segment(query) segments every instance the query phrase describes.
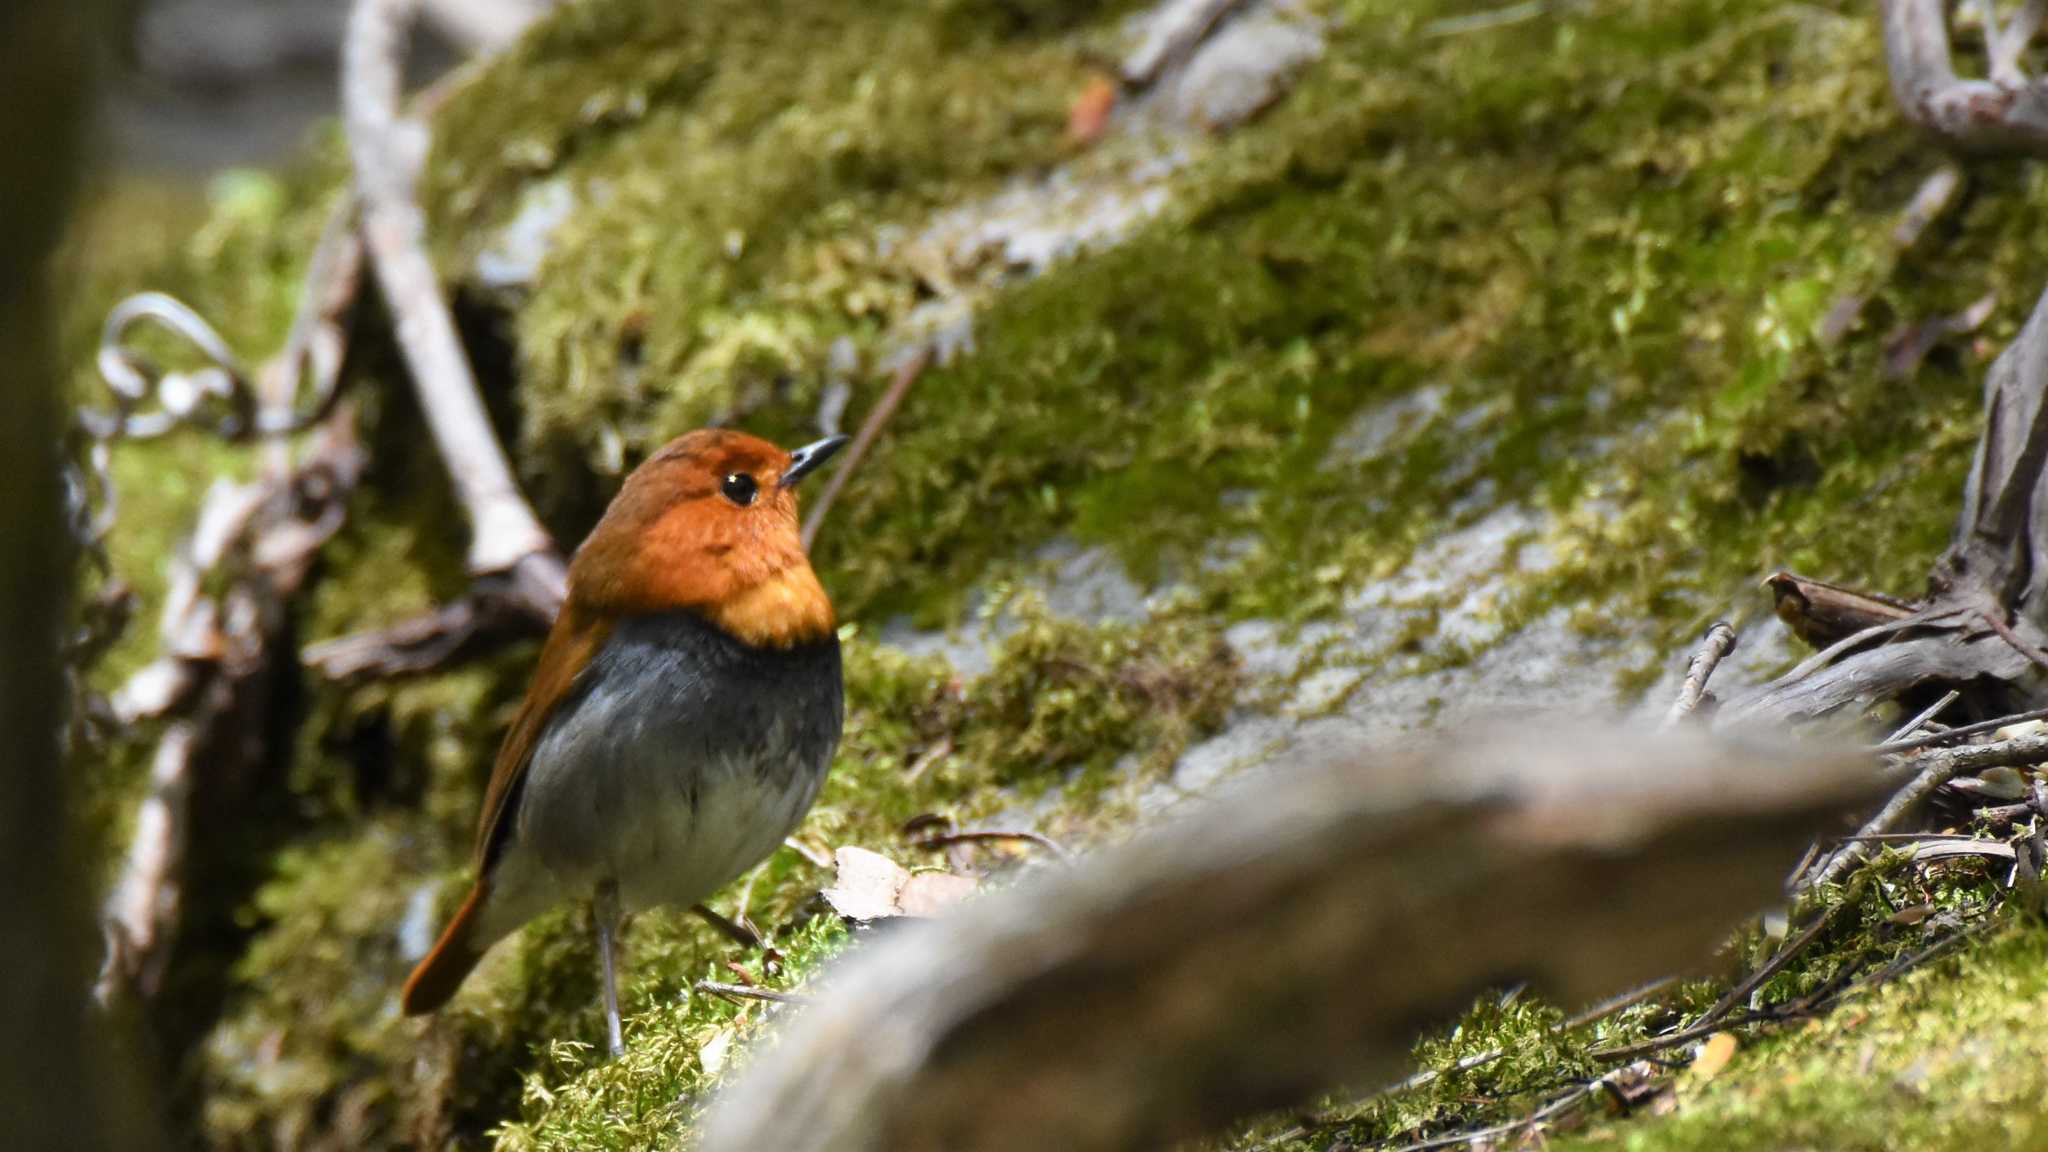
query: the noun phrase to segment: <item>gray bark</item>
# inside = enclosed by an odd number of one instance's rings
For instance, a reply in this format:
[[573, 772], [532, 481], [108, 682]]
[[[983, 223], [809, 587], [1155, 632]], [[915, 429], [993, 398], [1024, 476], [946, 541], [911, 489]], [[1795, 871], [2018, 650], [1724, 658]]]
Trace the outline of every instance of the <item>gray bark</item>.
[[1867, 757], [1715, 742], [1700, 735], [1525, 731], [1388, 753], [1348, 747], [1253, 782], [1254, 792], [968, 905], [945, 918], [904, 927], [852, 957], [728, 1091], [705, 1128], [704, 1151], [1153, 1149], [1337, 1087], [1402, 1071], [1419, 1027], [1456, 1015], [1485, 987], [1523, 978], [1562, 1002], [1590, 1002], [1703, 960], [1733, 922], [1778, 897], [1782, 876], [1819, 828], [1881, 784]]

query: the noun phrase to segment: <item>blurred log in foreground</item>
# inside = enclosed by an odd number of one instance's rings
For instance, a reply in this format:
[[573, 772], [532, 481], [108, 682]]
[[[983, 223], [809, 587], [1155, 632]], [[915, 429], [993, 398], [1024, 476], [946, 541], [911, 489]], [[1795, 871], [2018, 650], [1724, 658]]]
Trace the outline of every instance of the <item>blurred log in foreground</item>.
[[1704, 960], [1731, 925], [1780, 896], [1781, 878], [1821, 827], [1881, 786], [1869, 756], [1673, 735], [1595, 731], [1509, 733], [1384, 752], [1340, 747], [1256, 780], [1192, 817], [965, 907], [951, 918], [908, 926], [854, 956], [728, 1092], [710, 1117], [704, 1151], [1129, 1149], [1159, 1147], [1339, 1087], [1401, 1072], [1419, 1028], [1452, 1017], [1484, 988], [1523, 979], [1563, 1003], [1588, 1002]]

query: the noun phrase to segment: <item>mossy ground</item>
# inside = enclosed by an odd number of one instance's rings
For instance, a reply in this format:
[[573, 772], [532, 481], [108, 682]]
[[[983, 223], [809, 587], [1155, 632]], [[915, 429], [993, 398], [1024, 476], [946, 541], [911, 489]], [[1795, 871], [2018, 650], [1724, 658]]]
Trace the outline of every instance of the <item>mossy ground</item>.
[[[2031, 1091], [2040, 1040], [2008, 1022], [2026, 1019], [2044, 986], [2031, 972], [2048, 941], [2036, 887], [2004, 888], [2005, 865], [1911, 866], [1885, 855], [1845, 885], [1829, 887], [1794, 912], [1801, 928], [1828, 914], [1819, 936], [1733, 1012], [1727, 1030], [1740, 1039], [1735, 1061], [1705, 1076], [1690, 1067], [1703, 1040], [1658, 1051], [1615, 1082], [1626, 1091], [1604, 1092], [1545, 1127], [1545, 1146], [1582, 1149], [1622, 1147], [1643, 1152], [1711, 1147], [1866, 1148], [2038, 1147], [2048, 1128], [2047, 1098]], [[1631, 1068], [1630, 1060], [1602, 1059], [1598, 1052], [1690, 1025], [1718, 1001], [1728, 981], [1701, 977], [1592, 1023], [1569, 1026], [1564, 1010], [1513, 991], [1479, 1000], [1465, 1018], [1416, 1045], [1416, 1067], [1440, 1073], [1433, 1082], [1350, 1105], [1340, 1096], [1304, 1133], [1294, 1116], [1257, 1126], [1226, 1147], [1276, 1152], [1390, 1147], [1518, 1120], [1596, 1076]], [[1733, 941], [1721, 961], [1729, 972], [1752, 972], [1786, 945], [1786, 936], [1752, 929]], [[1967, 932], [1962, 948], [1933, 948], [1957, 932]], [[1813, 1010], [1788, 1010], [1810, 998]]]
[[[816, 555], [849, 630], [849, 735], [805, 840], [905, 852], [900, 823], [939, 810], [968, 820], [1036, 791], [1059, 832], [1094, 836], [1125, 810], [1113, 763], [1160, 764], [1266, 686], [1239, 679], [1216, 639], [1235, 620], [1329, 620], [1443, 533], [1513, 503], [1540, 513], [1553, 565], [1516, 578], [1491, 609], [1508, 627], [1561, 607], [1586, 631], [1641, 640], [1625, 689], [1709, 617], [1763, 603], [1733, 596], [1778, 565], [1910, 594], [1942, 545], [1976, 430], [1979, 377], [2030, 306], [2048, 251], [2039, 171], [1998, 161], [1970, 165], [1962, 202], [1902, 261], [1885, 256], [1891, 220], [1937, 161], [1889, 107], [1875, 25], [1861, 6], [1726, 0], [1600, 3], [1472, 37], [1426, 38], [1424, 23], [1471, 5], [1327, 0], [1329, 51], [1288, 98], [1239, 134], [1199, 146], [1167, 214], [1117, 245], [991, 295], [975, 319], [976, 354], [926, 372], [832, 515]], [[907, 312], [946, 287], [891, 242], [941, 210], [1062, 162], [1064, 118], [1128, 5], [589, 2], [571, 6], [451, 99], [425, 180], [439, 256], [463, 297], [523, 479], [564, 540], [585, 530], [623, 467], [681, 428], [720, 415], [786, 438], [807, 426], [829, 345], [845, 336], [871, 364]], [[655, 1147], [668, 1142], [708, 1081], [700, 1053], [740, 1012], [682, 990], [736, 953], [688, 920], [656, 914], [632, 926], [629, 1059], [594, 1065], [593, 960], [582, 913], [566, 909], [523, 935], [425, 1036], [393, 1014], [404, 923], [428, 923], [461, 871], [477, 792], [532, 655], [520, 648], [432, 681], [314, 692], [284, 780], [278, 836], [294, 841], [219, 900], [238, 959], [208, 954], [220, 1007], [209, 1044], [187, 1069], [217, 1145], [479, 1144], [494, 1127], [510, 1147]], [[104, 308], [124, 291], [164, 287], [199, 307], [253, 360], [279, 342], [338, 167], [327, 139], [299, 175], [225, 180], [201, 209], [114, 210], [78, 262], [71, 343], [82, 366]], [[309, 640], [392, 621], [462, 588], [457, 518], [391, 356], [373, 336], [354, 385], [365, 397], [374, 468], [300, 623]], [[1108, 549], [1141, 578], [1180, 589], [1145, 624], [1086, 626], [1027, 612], [987, 678], [968, 683], [870, 639], [891, 615], [950, 623], [1056, 535]], [[1747, 1115], [1782, 1117], [1863, 1091], [1833, 1062], [1857, 1042], [1844, 1018], [1772, 1039], [1656, 1128], [1616, 1127], [1614, 1139], [1703, 1143]], [[215, 469], [241, 467], [239, 454], [187, 438], [120, 453], [124, 516], [115, 562], [144, 592], [144, 622], [109, 674], [146, 654], [162, 559]], [[566, 183], [578, 204], [525, 294], [506, 302], [467, 283], [471, 260], [542, 182]], [[755, 879], [750, 913], [782, 935], [787, 983], [839, 942], [806, 905], [823, 876], [787, 851]], [[1910, 1037], [1943, 1005], [2003, 1020], [2007, 997], [1943, 971], [1876, 993], [1868, 1008]], [[1517, 1038], [1525, 1084], [1581, 1058], [1542, 1031], [1556, 1010], [1528, 1002], [1420, 1052], [1425, 1063], [1489, 1038]], [[1947, 340], [1905, 381], [1882, 375], [1889, 335], [1992, 293], [1997, 305], [1979, 337]], [[2017, 972], [2040, 932], [2018, 929], [1962, 962], [2027, 1007], [2040, 993]], [[1354, 420], [1429, 391], [1437, 411], [1364, 456], [1341, 450]], [[132, 751], [93, 767], [99, 835], [118, 831], [142, 777]], [[1815, 327], [1834, 300], [1852, 291], [1872, 298], [1849, 338], [1824, 348]], [[1439, 662], [1473, 655], [1424, 614], [1396, 642]], [[1786, 1072], [1826, 1064], [1838, 1084], [1784, 1086]], [[1433, 1095], [1438, 1112], [1374, 1120], [1412, 1126], [1461, 1114]], [[1327, 653], [1393, 675], [1373, 652]]]

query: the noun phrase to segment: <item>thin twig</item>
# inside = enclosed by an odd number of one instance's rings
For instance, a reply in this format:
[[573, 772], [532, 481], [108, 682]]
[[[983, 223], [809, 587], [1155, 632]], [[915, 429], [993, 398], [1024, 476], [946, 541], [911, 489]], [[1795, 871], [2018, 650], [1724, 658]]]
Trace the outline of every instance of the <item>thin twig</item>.
[[[1857, 831], [1857, 837], [1867, 837], [1893, 830], [1940, 786], [1960, 774], [1992, 767], [2032, 764], [2048, 758], [2048, 732], [1996, 743], [1930, 751], [1910, 761], [1924, 765], [1916, 777], [1905, 787], [1899, 790], [1876, 815]], [[1864, 843], [1858, 841], [1847, 844], [1813, 875], [1806, 887], [1813, 888], [1830, 883], [1865, 855]]]
[[809, 999], [801, 995], [752, 986], [704, 980], [699, 980], [692, 986], [695, 991], [738, 1000], [751, 1000], [800, 1005], [808, 1003]]
[[906, 771], [904, 779], [906, 783], [912, 783], [916, 781], [936, 763], [952, 753], [954, 749], [953, 739], [947, 735], [921, 753]]
[[1019, 830], [963, 830], [935, 835], [912, 842], [911, 847], [926, 850], [937, 850], [961, 843], [984, 842], [1024, 842], [1039, 846], [1061, 861], [1069, 859], [1068, 851], [1046, 836], [1035, 832]]
[[2048, 653], [2022, 638], [2001, 616], [1998, 610], [1987, 610], [1979, 613], [1983, 620], [2005, 643], [2039, 667], [2048, 669]]
[[761, 936], [748, 925], [720, 914], [705, 904], [699, 903], [690, 908], [693, 913], [727, 938], [747, 949], [758, 949], [763, 943]]
[[1698, 649], [1691, 659], [1679, 693], [1664, 720], [1665, 727], [1676, 725], [1697, 709], [1705, 694], [1707, 684], [1721, 660], [1736, 647], [1737, 639], [1734, 629], [1726, 621], [1716, 621], [1707, 631]]
[[1481, 1129], [1461, 1131], [1400, 1146], [1395, 1152], [1419, 1152], [1462, 1145], [1474, 1145], [1539, 1125], [1554, 1118], [1587, 1099], [1601, 1082], [1596, 1080], [1575, 1088], [1528, 1115], [1515, 1120]]
[[1960, 691], [1951, 689], [1939, 700], [1892, 733], [1880, 747], [1889, 747], [1904, 739], [1935, 718], [1951, 704], [1960, 698]]
[[784, 845], [797, 853], [807, 862], [818, 868], [830, 871], [834, 868], [834, 862], [827, 856], [821, 856], [811, 847], [792, 835], [784, 840]]
[[[1928, 226], [1942, 215], [1955, 200], [1962, 183], [1962, 170], [1954, 164], [1944, 164], [1923, 180], [1892, 230], [1889, 251], [1894, 267], [1898, 257], [1911, 249], [1925, 232]], [[1852, 291], [1839, 298], [1824, 317], [1818, 331], [1818, 339], [1825, 346], [1833, 346], [1846, 336], [1870, 300], [1868, 291]]]
[[1215, 28], [1237, 8], [1242, 6], [1244, 0], [1196, 0], [1192, 3], [1159, 5], [1148, 23], [1145, 36], [1120, 65], [1120, 74], [1125, 83], [1134, 88], [1145, 87], [1186, 62]]
[[1439, 19], [1421, 26], [1418, 35], [1424, 39], [1436, 39], [1493, 30], [1526, 22], [1550, 13], [1560, 6], [1550, 0], [1524, 0], [1522, 2], [1461, 16]]
[[2048, 708], [2040, 708], [1958, 727], [1916, 738], [1893, 741], [1878, 746], [1877, 751], [1888, 753], [1899, 753], [1958, 743], [1972, 737], [2029, 721], [2048, 720]]
[[801, 538], [806, 550], [810, 547], [827, 514], [851, 475], [862, 460], [883, 428], [893, 416], [905, 395], [930, 362], [934, 351], [926, 343], [899, 364], [888, 389], [864, 420], [852, 443], [846, 450], [842, 462], [832, 472], [802, 527]]
[[[1268, 1149], [1308, 1135], [1310, 1131], [1350, 1122], [1371, 1105], [1381, 1100], [1428, 1086], [1444, 1076], [1473, 1070], [1497, 1061], [1505, 1055], [1505, 1050], [1497, 1048], [1463, 1057], [1447, 1069], [1425, 1069], [1350, 1102], [1339, 1111], [1320, 1114], [1263, 1142], [1256, 1149]], [[1672, 986], [1677, 980], [1673, 977], [1664, 977], [1646, 983], [1593, 1005], [1563, 1022], [1557, 1031], [1567, 1033], [1589, 1026], [1648, 1000]]]
[[2025, 49], [2041, 28], [2045, 6], [2041, 0], [2027, 0], [2013, 13], [2012, 20], [2001, 30], [1996, 27], [1993, 0], [1985, 0], [1983, 7], [1987, 48], [1989, 78], [1995, 83], [2005, 86], [2020, 86], [2028, 81], [2019, 63]]
[[1717, 1022], [1749, 998], [1764, 984], [1779, 973], [1810, 946], [1835, 920], [1844, 909], [1854, 904], [1860, 896], [1860, 891], [1851, 891], [1829, 906], [1796, 936], [1788, 940], [1758, 969], [1724, 994], [1704, 1015], [1700, 1023]]

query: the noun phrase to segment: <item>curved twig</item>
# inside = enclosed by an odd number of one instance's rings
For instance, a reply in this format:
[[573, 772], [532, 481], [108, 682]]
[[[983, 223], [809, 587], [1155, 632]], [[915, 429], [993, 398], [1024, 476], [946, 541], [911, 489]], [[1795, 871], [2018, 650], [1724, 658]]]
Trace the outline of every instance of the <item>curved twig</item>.
[[1990, 79], [1964, 79], [1957, 75], [1952, 59], [1947, 19], [1941, 0], [1882, 0], [1883, 27], [1888, 67], [1895, 99], [1906, 118], [1950, 147], [1962, 151], [2009, 151], [2038, 156], [2048, 155], [2048, 93], [2042, 85], [2019, 74], [2017, 63], [2024, 40], [2038, 25], [2038, 17], [2017, 19], [2008, 37], [1999, 37], [1994, 22], [1987, 20], [1987, 34], [1992, 43]]

